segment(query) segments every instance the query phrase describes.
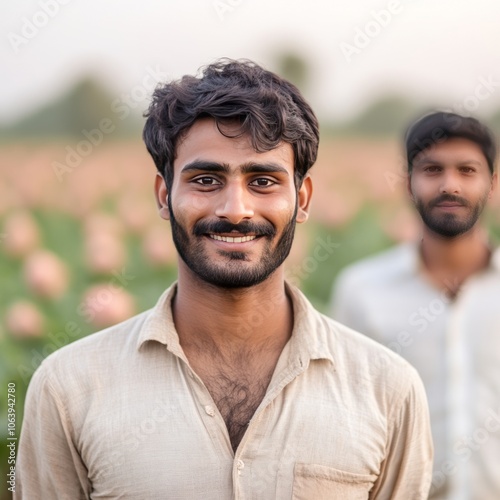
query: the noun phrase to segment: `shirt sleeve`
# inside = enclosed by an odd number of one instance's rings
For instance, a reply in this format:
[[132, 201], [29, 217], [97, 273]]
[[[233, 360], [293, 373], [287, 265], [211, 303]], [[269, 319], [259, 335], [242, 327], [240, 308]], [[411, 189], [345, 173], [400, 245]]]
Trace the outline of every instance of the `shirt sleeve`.
[[90, 498], [90, 488], [86, 468], [73, 442], [71, 424], [66, 410], [50, 379], [47, 366], [44, 362], [32, 378], [27, 392], [23, 423], [21, 430], [18, 458], [16, 469], [16, 487], [15, 500], [43, 500], [51, 498], [62, 500], [74, 500]]
[[387, 445], [387, 454], [381, 468], [380, 474], [369, 496], [369, 500], [426, 500], [431, 486], [433, 458], [433, 448], [428, 407], [423, 384], [415, 371], [408, 393], [399, 405], [394, 404], [395, 410], [389, 418], [389, 439]]

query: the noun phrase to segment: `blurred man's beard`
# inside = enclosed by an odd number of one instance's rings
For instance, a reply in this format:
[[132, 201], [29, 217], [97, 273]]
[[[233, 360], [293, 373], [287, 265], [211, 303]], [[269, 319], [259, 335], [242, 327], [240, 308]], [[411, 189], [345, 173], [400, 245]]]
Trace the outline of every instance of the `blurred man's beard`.
[[[178, 222], [173, 212], [169, 196], [168, 204], [173, 241], [180, 256], [192, 272], [208, 283], [223, 288], [243, 288], [255, 286], [266, 279], [284, 262], [290, 251], [294, 237], [297, 209], [297, 202], [292, 217], [286, 225], [281, 236], [273, 247], [277, 232], [275, 227], [269, 222], [258, 224], [248, 221], [237, 224], [233, 224], [223, 221], [200, 221], [195, 224], [191, 236]], [[233, 229], [242, 234], [248, 233], [257, 234], [264, 241], [259, 243], [262, 247], [262, 252], [259, 261], [250, 266], [243, 264], [249, 260], [245, 252], [218, 250], [220, 263], [212, 262], [206, 252], [205, 245], [210, 242], [205, 241], [206, 233], [230, 233]]]
[[[449, 238], [453, 238], [468, 232], [477, 222], [487, 202], [488, 198], [487, 194], [474, 205], [463, 198], [457, 196], [444, 194], [424, 205], [421, 199], [415, 197], [415, 205], [425, 225], [433, 232], [441, 236]], [[461, 216], [455, 213], [449, 212], [447, 213], [433, 214], [433, 208], [438, 204], [444, 202], [454, 202], [462, 204], [467, 210], [467, 214]]]

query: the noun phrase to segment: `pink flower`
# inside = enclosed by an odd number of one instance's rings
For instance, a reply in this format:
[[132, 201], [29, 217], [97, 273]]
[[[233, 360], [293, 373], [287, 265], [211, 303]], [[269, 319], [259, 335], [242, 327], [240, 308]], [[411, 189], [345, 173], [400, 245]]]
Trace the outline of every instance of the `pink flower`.
[[3, 230], [4, 236], [3, 240], [5, 252], [9, 255], [17, 258], [25, 256], [38, 247], [40, 240], [40, 236], [38, 227], [33, 217], [28, 212], [14, 212], [7, 217]]
[[85, 242], [85, 258], [88, 268], [93, 272], [99, 274], [108, 274], [117, 269], [123, 267], [126, 260], [126, 254], [124, 244], [118, 237], [111, 234], [101, 233], [97, 233], [88, 236]]
[[152, 197], [148, 201], [142, 200], [137, 197], [133, 197], [129, 195], [123, 196], [119, 202], [118, 211], [120, 218], [128, 229], [135, 234], [141, 234], [158, 218]]
[[88, 289], [85, 293], [82, 302], [83, 306], [81, 310], [85, 311], [85, 319], [98, 328], [103, 328], [123, 321], [135, 314], [136, 309], [135, 302], [132, 296], [122, 288], [111, 282], [110, 283], [96, 285]]
[[91, 236], [97, 234], [110, 234], [113, 236], [122, 236], [124, 232], [124, 227], [118, 217], [103, 213], [95, 212], [86, 217], [84, 225], [86, 235]]
[[23, 273], [26, 283], [32, 292], [44, 298], [55, 299], [59, 298], [67, 290], [69, 279], [68, 269], [65, 263], [55, 254], [46, 250], [38, 250], [30, 255], [25, 262]]
[[23, 338], [39, 337], [42, 336], [44, 325], [44, 319], [38, 308], [32, 303], [28, 301], [21, 300], [10, 305], [6, 313], [5, 321], [7, 331], [11, 333], [14, 337]]
[[143, 252], [147, 260], [154, 265], [174, 265], [177, 260], [177, 255], [168, 226], [166, 225], [152, 227], [145, 235], [142, 247]]

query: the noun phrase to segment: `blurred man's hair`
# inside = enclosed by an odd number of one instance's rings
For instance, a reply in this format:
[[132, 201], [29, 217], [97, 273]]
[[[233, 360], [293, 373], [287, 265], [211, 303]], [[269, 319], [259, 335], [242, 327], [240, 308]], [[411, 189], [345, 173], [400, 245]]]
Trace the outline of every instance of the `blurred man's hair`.
[[442, 143], [451, 138], [462, 138], [467, 139], [477, 144], [481, 149], [487, 161], [491, 173], [493, 174], [495, 168], [496, 156], [496, 145], [494, 135], [488, 127], [475, 118], [467, 116], [462, 116], [456, 113], [439, 111], [428, 114], [415, 121], [408, 129], [405, 136], [405, 141], [408, 169], [411, 174], [414, 159], [421, 152], [434, 145]]
[[294, 152], [294, 178], [296, 186], [300, 186], [304, 177], [316, 160], [319, 138], [319, 128], [316, 116], [297, 88], [288, 81], [248, 60], [222, 59], [204, 68], [200, 77], [186, 75], [180, 79], [157, 87], [154, 91], [149, 109], [145, 114], [147, 118], [143, 133], [143, 138], [158, 170], [164, 178], [170, 190], [173, 177], [173, 167], [178, 141], [199, 118], [214, 117], [220, 132], [226, 134], [221, 126], [226, 122], [239, 124], [237, 137], [247, 134], [255, 151], [262, 152], [274, 149], [282, 142], [290, 143]]

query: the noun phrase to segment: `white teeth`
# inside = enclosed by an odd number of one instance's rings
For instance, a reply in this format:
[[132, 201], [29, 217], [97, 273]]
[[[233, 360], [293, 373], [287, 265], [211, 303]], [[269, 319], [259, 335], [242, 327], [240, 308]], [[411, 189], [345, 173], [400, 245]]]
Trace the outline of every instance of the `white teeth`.
[[210, 234], [210, 238], [217, 240], [232, 243], [240, 243], [250, 241], [256, 238], [256, 236], [233, 237], [214, 235], [214, 234]]

